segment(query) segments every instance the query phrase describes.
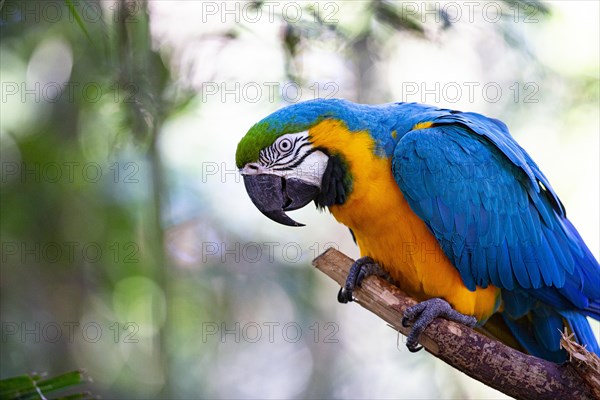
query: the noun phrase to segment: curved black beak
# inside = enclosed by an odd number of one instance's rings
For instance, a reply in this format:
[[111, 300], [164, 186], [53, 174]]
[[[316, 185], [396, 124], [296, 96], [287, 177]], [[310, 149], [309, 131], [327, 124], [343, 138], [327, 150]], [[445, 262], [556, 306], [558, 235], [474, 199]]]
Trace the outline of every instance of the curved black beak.
[[319, 193], [318, 187], [293, 178], [286, 179], [282, 177], [271, 174], [260, 174], [256, 175], [244, 175], [244, 183], [249, 196], [256, 207], [267, 217], [276, 222], [289, 226], [304, 226], [304, 224], [299, 223], [290, 218], [285, 212], [295, 210], [304, 206], [314, 199]]

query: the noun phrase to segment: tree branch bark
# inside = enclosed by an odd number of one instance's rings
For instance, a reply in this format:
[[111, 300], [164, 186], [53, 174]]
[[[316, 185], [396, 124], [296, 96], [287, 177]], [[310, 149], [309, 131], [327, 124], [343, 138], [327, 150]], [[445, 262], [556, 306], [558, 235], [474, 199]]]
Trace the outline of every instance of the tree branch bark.
[[[465, 326], [443, 319], [436, 319], [421, 335], [420, 342], [428, 352], [471, 377], [510, 396], [520, 399], [598, 399], [599, 387], [594, 387], [593, 381], [583, 378], [575, 363], [570, 362], [560, 365], [532, 356], [524, 354]], [[376, 276], [370, 276], [363, 281], [362, 287], [355, 290], [354, 295], [358, 304], [377, 315], [402, 334], [407, 335], [411, 329], [401, 326], [402, 315], [405, 309], [417, 303], [395, 286]], [[341, 285], [344, 284], [353, 260], [335, 249], [329, 249], [314, 260], [313, 265]], [[593, 360], [599, 358], [584, 350]]]

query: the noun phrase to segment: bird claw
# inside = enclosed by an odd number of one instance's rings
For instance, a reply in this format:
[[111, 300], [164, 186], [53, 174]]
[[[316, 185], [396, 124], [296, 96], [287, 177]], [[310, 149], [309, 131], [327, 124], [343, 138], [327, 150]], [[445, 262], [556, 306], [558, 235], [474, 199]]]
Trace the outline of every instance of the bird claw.
[[408, 336], [406, 345], [409, 351], [416, 352], [424, 348], [418, 344], [418, 339], [420, 335], [431, 323], [436, 317], [443, 317], [448, 320], [460, 323], [473, 328], [477, 324], [477, 319], [473, 316], [464, 315], [453, 309], [448, 302], [440, 298], [433, 298], [419, 303], [405, 310], [403, 317], [401, 321], [403, 327], [408, 327], [412, 324], [412, 328]]
[[352, 290], [346, 290], [346, 288], [345, 287], [341, 287], [338, 293], [337, 298], [338, 302], [344, 304], [353, 301], [352, 292]]
[[360, 287], [363, 281], [367, 276], [374, 275], [386, 277], [388, 276], [374, 260], [367, 256], [366, 257], [362, 257], [355, 261], [352, 265], [345, 283], [340, 289], [337, 296], [338, 302], [342, 303], [346, 303], [354, 301], [353, 296], [353, 291], [356, 287]]

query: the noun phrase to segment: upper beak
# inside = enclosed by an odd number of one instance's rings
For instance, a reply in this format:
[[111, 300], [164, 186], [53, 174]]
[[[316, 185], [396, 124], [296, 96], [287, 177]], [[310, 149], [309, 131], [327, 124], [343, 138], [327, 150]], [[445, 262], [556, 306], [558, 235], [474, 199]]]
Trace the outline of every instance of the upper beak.
[[287, 179], [271, 174], [260, 174], [256, 175], [243, 175], [245, 187], [254, 205], [267, 217], [276, 222], [289, 226], [304, 226], [304, 224], [299, 223], [290, 218], [285, 212], [298, 209], [304, 206], [314, 199], [319, 193], [319, 187], [304, 182], [298, 179], [291, 178]]

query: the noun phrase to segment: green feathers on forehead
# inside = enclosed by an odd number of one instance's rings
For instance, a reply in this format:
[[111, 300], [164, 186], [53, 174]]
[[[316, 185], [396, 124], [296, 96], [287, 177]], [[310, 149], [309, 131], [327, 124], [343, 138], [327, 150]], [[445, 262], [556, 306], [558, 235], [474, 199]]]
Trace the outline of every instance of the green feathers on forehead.
[[276, 130], [268, 121], [264, 120], [253, 126], [241, 140], [238, 145], [236, 153], [236, 164], [238, 168], [242, 168], [246, 164], [250, 162], [254, 162], [258, 160], [260, 150], [261, 150], [271, 145], [276, 139], [282, 135], [289, 133], [301, 131], [303, 128], [297, 128], [292, 125], [283, 127], [285, 129]]

